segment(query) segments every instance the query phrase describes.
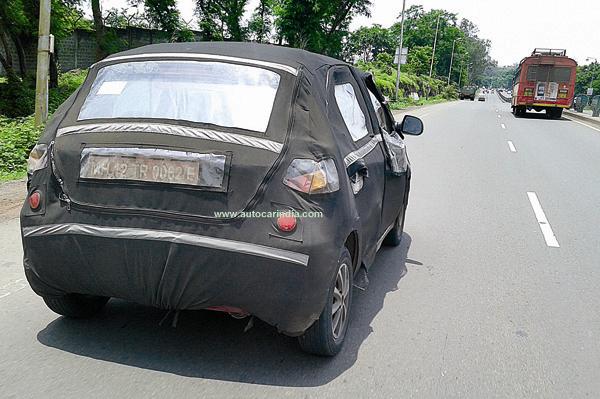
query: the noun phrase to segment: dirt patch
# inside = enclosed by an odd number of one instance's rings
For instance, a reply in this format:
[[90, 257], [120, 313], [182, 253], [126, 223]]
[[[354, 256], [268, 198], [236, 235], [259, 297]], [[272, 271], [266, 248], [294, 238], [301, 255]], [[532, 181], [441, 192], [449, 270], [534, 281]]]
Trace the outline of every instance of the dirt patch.
[[20, 209], [26, 196], [26, 179], [15, 181], [0, 183], [0, 222], [2, 222], [16, 217], [19, 215]]

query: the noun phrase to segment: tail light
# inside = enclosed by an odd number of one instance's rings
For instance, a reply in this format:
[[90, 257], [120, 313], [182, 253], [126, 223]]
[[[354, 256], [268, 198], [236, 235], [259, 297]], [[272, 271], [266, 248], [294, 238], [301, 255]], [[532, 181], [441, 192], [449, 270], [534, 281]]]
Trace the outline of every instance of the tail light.
[[41, 193], [38, 191], [33, 191], [29, 196], [28, 200], [30, 207], [32, 210], [36, 210], [40, 207], [41, 203]]
[[283, 181], [284, 184], [293, 189], [304, 193], [311, 194], [331, 193], [339, 190], [339, 180], [337, 171], [333, 159], [326, 159], [318, 162], [310, 159], [294, 159], [289, 166]]
[[533, 97], [533, 88], [525, 88], [524, 91], [523, 95], [526, 97]]
[[27, 171], [30, 175], [34, 172], [41, 169], [45, 168], [47, 165], [47, 152], [48, 146], [45, 144], [37, 144], [30, 153], [27, 163]]
[[285, 232], [290, 232], [294, 231], [297, 225], [297, 221], [295, 215], [290, 212], [285, 212], [287, 213], [282, 213], [277, 217], [276, 221], [277, 227], [280, 231]]
[[558, 94], [558, 98], [567, 98], [568, 93], [568, 89], [560, 89]]

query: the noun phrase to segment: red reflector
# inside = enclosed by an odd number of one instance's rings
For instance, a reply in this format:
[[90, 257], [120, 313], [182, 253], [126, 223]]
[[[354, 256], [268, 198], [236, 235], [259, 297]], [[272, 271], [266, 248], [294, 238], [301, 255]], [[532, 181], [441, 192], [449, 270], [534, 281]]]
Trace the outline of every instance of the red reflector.
[[285, 232], [289, 232], [293, 231], [296, 227], [297, 222], [295, 216], [291, 214], [281, 214], [277, 219], [277, 226], [280, 231]]
[[29, 197], [29, 204], [32, 210], [35, 210], [39, 208], [41, 200], [41, 196], [39, 191], [34, 191]]

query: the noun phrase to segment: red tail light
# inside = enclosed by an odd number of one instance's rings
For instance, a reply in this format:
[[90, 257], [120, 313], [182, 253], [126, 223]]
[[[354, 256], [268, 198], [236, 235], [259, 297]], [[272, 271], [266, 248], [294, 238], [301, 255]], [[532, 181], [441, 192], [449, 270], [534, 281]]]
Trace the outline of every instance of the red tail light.
[[40, 207], [41, 201], [41, 195], [39, 191], [34, 191], [29, 197], [28, 199], [30, 207], [32, 210], [36, 210]]
[[277, 227], [280, 231], [285, 232], [291, 232], [296, 229], [297, 222], [296, 218], [293, 214], [289, 213], [285, 213], [278, 216], [276, 221]]

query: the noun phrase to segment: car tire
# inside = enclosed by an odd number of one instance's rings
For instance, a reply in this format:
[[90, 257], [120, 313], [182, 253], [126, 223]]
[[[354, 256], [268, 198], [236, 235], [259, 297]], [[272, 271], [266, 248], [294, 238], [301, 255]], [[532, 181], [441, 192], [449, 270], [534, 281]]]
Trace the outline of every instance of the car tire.
[[[341, 350], [347, 331], [349, 322], [352, 299], [352, 287], [353, 273], [352, 260], [348, 249], [344, 247], [339, 257], [335, 274], [329, 288], [326, 304], [320, 316], [304, 334], [298, 337], [299, 344], [303, 351], [320, 356], [334, 356]], [[334, 312], [334, 305], [338, 306], [339, 303], [339, 307]]]
[[56, 313], [71, 318], [88, 318], [98, 313], [105, 305], [110, 298], [106, 297], [77, 294], [68, 294], [60, 297], [43, 297], [44, 301], [49, 308]]
[[403, 233], [404, 222], [405, 218], [406, 208], [404, 208], [396, 219], [393, 228], [389, 231], [384, 240], [383, 244], [387, 246], [396, 246], [400, 245]]

